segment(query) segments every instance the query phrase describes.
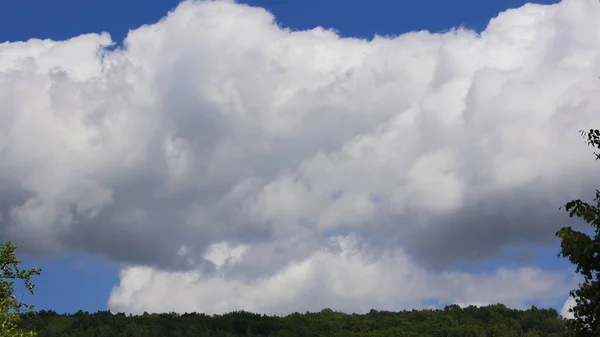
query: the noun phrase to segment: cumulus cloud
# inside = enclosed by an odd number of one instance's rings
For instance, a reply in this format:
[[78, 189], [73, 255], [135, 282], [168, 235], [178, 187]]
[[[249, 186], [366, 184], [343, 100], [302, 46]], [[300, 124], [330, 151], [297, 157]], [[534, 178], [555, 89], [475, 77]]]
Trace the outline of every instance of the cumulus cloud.
[[572, 319], [574, 318], [574, 314], [568, 310], [572, 308], [576, 305], [576, 301], [574, 297], [570, 296], [569, 296], [563, 305], [560, 312], [561, 316], [562, 316], [568, 319]]
[[[130, 31], [123, 48], [112, 49], [108, 34], [82, 35], [66, 41], [36, 40], [0, 43], [0, 233], [31, 253], [46, 254], [81, 251], [129, 264], [111, 298], [113, 307], [137, 311], [157, 305], [137, 294], [170, 289], [175, 280], [191, 292], [215, 285], [207, 300], [173, 301], [162, 297], [162, 305], [218, 311], [239, 306], [277, 312], [298, 303], [297, 298], [320, 298], [351, 309], [361, 301], [335, 289], [359, 289], [355, 267], [370, 271], [359, 299], [373, 296], [371, 304], [417, 303], [428, 295], [475, 303], [475, 296], [450, 296], [430, 290], [435, 282], [464, 283], [457, 288], [514, 278], [547, 280], [550, 274], [534, 269], [501, 270], [486, 276], [461, 274], [450, 269], [455, 261], [484, 261], [519, 243], [554, 244], [553, 233], [566, 219], [557, 207], [570, 199], [591, 195], [596, 170], [590, 153], [576, 131], [599, 125], [600, 7], [590, 0], [567, 0], [553, 6], [529, 5], [499, 14], [481, 34], [459, 29], [444, 33], [414, 32], [392, 37], [377, 37], [369, 41], [340, 37], [328, 30], [291, 31], [277, 26], [272, 15], [262, 9], [228, 2], [184, 2], [159, 22]], [[370, 247], [369, 254], [351, 257], [329, 250], [331, 237], [352, 237]], [[402, 281], [414, 272], [429, 289], [392, 296], [391, 284]], [[274, 283], [298, 288], [276, 304]], [[229, 248], [237, 246], [235, 268], [220, 268]], [[237, 301], [224, 302], [230, 291], [248, 292]], [[507, 296], [497, 301], [519, 304], [526, 299]], [[381, 277], [388, 277], [381, 288], [371, 285]], [[549, 281], [548, 292], [560, 286]]]
[[243, 260], [243, 248], [217, 244], [208, 255], [217, 265], [217, 272], [209, 275], [198, 271], [190, 271], [170, 273], [146, 267], [130, 267], [121, 271], [121, 284], [114, 288], [108, 304], [115, 311], [126, 311], [140, 314], [145, 311], [162, 312], [186, 312], [199, 311], [211, 314], [242, 310], [275, 314], [287, 314], [293, 311], [319, 311], [324, 308], [360, 312], [366, 312], [373, 308], [392, 310], [427, 307], [432, 300], [441, 303], [457, 303], [463, 305], [484, 305], [502, 302], [511, 307], [524, 308], [532, 301], [548, 305], [555, 297], [564, 295], [564, 290], [573, 283], [558, 272], [550, 273], [534, 268], [505, 269], [501, 268], [492, 273], [475, 275], [462, 272], [448, 272], [432, 274], [416, 265], [400, 248], [376, 255], [371, 248], [354, 235], [331, 238], [327, 245], [311, 254], [308, 258], [290, 263], [273, 276], [254, 280], [244, 280], [230, 275]]

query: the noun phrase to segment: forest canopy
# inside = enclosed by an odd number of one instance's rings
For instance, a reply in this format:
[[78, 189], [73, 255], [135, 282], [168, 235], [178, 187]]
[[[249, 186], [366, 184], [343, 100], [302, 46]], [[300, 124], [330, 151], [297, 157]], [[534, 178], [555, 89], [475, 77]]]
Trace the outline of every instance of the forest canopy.
[[294, 313], [284, 317], [262, 315], [241, 311], [211, 316], [197, 313], [177, 314], [145, 314], [136, 316], [121, 314], [113, 314], [107, 310], [94, 313], [80, 311], [74, 314], [61, 314], [51, 311], [32, 312], [22, 315], [22, 328], [38, 332], [38, 337], [63, 336], [81, 337], [86, 336], [132, 336], [156, 337], [173, 336], [238, 336], [305, 337], [309, 336], [344, 337], [413, 336], [417, 337], [438, 336], [452, 337], [521, 336], [546, 336], [550, 337], [567, 336], [566, 321], [553, 309], [540, 309], [533, 307], [527, 310], [518, 310], [510, 309], [501, 304], [480, 307], [470, 306], [463, 308], [457, 305], [447, 306], [443, 309], [394, 312], [373, 310], [365, 314], [347, 314], [327, 309], [317, 313]]

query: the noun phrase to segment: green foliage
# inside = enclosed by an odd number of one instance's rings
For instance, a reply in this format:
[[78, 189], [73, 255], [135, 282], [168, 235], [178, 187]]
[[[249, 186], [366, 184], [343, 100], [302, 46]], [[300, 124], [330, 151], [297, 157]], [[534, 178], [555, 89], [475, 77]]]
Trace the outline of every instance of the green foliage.
[[19, 267], [20, 262], [15, 255], [16, 248], [9, 242], [0, 245], [0, 337], [8, 337], [35, 336], [34, 332], [19, 329], [20, 321], [20, 313], [24, 310], [32, 310], [34, 306], [28, 305], [17, 299], [13, 288], [15, 280], [21, 280], [29, 291], [33, 294], [34, 285], [31, 281], [31, 276], [40, 274], [41, 270], [37, 268], [22, 271]]
[[[574, 335], [578, 337], [595, 336], [600, 336], [600, 213], [600, 191], [596, 190], [592, 205], [580, 200], [569, 201], [564, 207], [571, 217], [580, 218], [592, 226], [593, 236], [574, 230], [570, 227], [563, 227], [556, 234], [561, 240], [561, 247], [560, 256], [568, 258], [576, 267], [576, 271], [584, 277], [584, 281], [579, 285], [579, 289], [571, 291], [571, 295], [576, 299], [576, 305], [570, 310], [574, 315], [574, 319], [569, 321], [569, 326], [573, 329]], [[591, 129], [587, 131], [582, 131], [582, 135], [587, 138], [587, 143], [596, 148], [600, 149], [600, 130]], [[600, 153], [595, 152], [596, 160], [600, 159]]]
[[112, 314], [107, 311], [89, 313], [80, 311], [74, 314], [58, 314], [52, 311], [31, 312], [23, 314], [22, 328], [38, 331], [38, 337], [51, 337], [60, 336], [71, 337], [136, 336], [179, 337], [183, 336], [216, 337], [252, 337], [429, 337], [486, 337], [497, 336], [501, 337], [520, 336], [539, 337], [543, 336], [552, 337], [568, 336], [564, 319], [553, 309], [538, 309], [534, 307], [528, 310], [513, 310], [499, 304], [482, 307], [469, 307], [463, 308], [453, 305], [440, 310], [430, 310], [394, 312], [372, 310], [366, 314], [346, 314], [327, 309], [317, 313], [296, 313], [283, 317], [262, 315], [241, 311], [220, 315], [209, 316], [204, 314], [191, 313], [180, 315], [172, 313], [168, 314], [146, 314], [135, 316], [120, 314]]

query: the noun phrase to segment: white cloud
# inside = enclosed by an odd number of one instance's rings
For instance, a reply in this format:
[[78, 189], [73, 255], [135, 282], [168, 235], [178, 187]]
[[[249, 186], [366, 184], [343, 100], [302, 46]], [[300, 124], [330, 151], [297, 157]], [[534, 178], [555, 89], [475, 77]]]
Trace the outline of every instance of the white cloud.
[[[571, 283], [560, 273], [549, 273], [535, 268], [501, 269], [489, 274], [471, 274], [459, 272], [430, 273], [414, 264], [406, 254], [399, 249], [381, 254], [374, 254], [373, 250], [354, 236], [332, 238], [328, 246], [314, 252], [305, 259], [290, 263], [272, 276], [255, 280], [247, 280], [231, 277], [231, 271], [221, 267], [217, 273], [208, 275], [198, 271], [191, 271], [171, 273], [144, 267], [130, 267], [121, 271], [121, 284], [113, 289], [109, 302], [110, 310], [138, 313], [146, 311], [157, 312], [189, 312], [222, 313], [237, 310], [246, 310], [276, 314], [288, 314], [294, 311], [318, 311], [324, 308], [358, 312], [365, 312], [373, 308], [393, 310], [428, 307], [426, 300], [435, 299], [446, 303], [475, 304], [480, 305], [502, 303], [512, 307], [526, 308], [531, 301], [548, 304], [558, 297], [562, 297]], [[228, 267], [234, 269], [236, 264], [242, 261], [228, 261]]]
[[574, 318], [574, 314], [571, 312], [569, 312], [569, 309], [573, 308], [576, 304], [576, 299], [571, 296], [570, 295], [564, 303], [560, 311], [561, 316], [570, 319]]
[[[504, 247], [521, 243], [555, 244], [553, 233], [567, 219], [557, 207], [568, 200], [592, 194], [597, 171], [589, 150], [577, 134], [578, 129], [599, 126], [600, 8], [593, 1], [569, 0], [553, 6], [529, 5], [499, 14], [480, 35], [461, 29], [442, 34], [415, 32], [392, 38], [377, 37], [371, 41], [343, 39], [328, 30], [292, 31], [279, 28], [267, 11], [227, 2], [184, 2], [160, 22], [130, 31], [123, 49], [107, 50], [112, 42], [107, 34], [83, 35], [64, 42], [34, 40], [0, 44], [0, 233], [26, 250], [43, 254], [76, 250], [100, 255], [135, 266], [123, 271], [121, 284], [110, 297], [114, 307], [136, 311], [158, 305], [136, 294], [169, 292], [175, 281], [195, 291], [208, 285], [215, 288], [202, 301], [179, 294], [161, 302], [164, 307], [218, 310], [240, 306], [281, 312], [314, 297], [340, 307], [354, 308], [359, 303], [383, 306], [419, 305], [428, 295], [466, 303], [497, 301], [518, 305], [539, 295], [497, 290], [515, 278], [527, 289], [530, 279], [547, 280], [549, 274], [533, 269], [500, 270], [485, 277], [450, 271], [456, 260], [476, 261], [500, 255]], [[362, 253], [351, 258], [330, 252], [327, 236], [350, 235], [369, 247], [369, 260]], [[425, 288], [408, 294], [389, 285], [402, 281], [412, 286], [414, 276]], [[289, 298], [261, 298], [286, 287]], [[359, 284], [354, 266], [370, 272]], [[551, 293], [561, 285], [550, 282], [540, 288]], [[227, 302], [231, 292], [242, 294], [236, 302]], [[440, 282], [440, 293], [432, 291], [434, 282]], [[358, 298], [342, 293], [356, 289]], [[381, 277], [387, 284], [373, 286]]]

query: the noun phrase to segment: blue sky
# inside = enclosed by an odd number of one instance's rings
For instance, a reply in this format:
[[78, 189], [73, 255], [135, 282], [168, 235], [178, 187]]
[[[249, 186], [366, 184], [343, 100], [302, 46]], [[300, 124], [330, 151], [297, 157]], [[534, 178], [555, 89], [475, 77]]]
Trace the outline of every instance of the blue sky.
[[[526, 1], [436, 0], [404, 1], [378, 0], [302, 0], [243, 1], [249, 4], [268, 8], [274, 14], [281, 25], [298, 29], [305, 29], [319, 26], [336, 28], [343, 36], [370, 38], [373, 34], [388, 35], [398, 35], [408, 31], [423, 30], [438, 31], [461, 25], [478, 30], [484, 29], [489, 19], [506, 9], [523, 5]], [[79, 0], [31, 0], [27, 1], [0, 1], [0, 41], [19, 41], [34, 38], [66, 39], [84, 33], [109, 32], [115, 41], [121, 42], [129, 30], [147, 23], [154, 23], [179, 3], [172, 0], [83, 1]], [[31, 300], [39, 309], [50, 309], [62, 312], [73, 312], [79, 309], [91, 311], [107, 309], [107, 299], [112, 287], [118, 283], [119, 265], [98, 258], [80, 255], [69, 255], [51, 259], [38, 259], [26, 256], [22, 258], [26, 265], [37, 265], [42, 267], [44, 274], [36, 279], [38, 284], [37, 293]], [[556, 250], [544, 250], [543, 254], [534, 255], [532, 261], [548, 269], [561, 269], [569, 264], [556, 258]], [[477, 269], [496, 267], [497, 261]], [[555, 3], [558, 1], [536, 1], [545, 4]], [[558, 308], [562, 303], [555, 303]]]
[[[370, 37], [374, 34], [387, 35], [394, 35], [409, 31], [425, 29], [432, 31], [439, 31], [460, 25], [479, 30], [484, 29], [490, 19], [505, 9], [519, 7], [528, 2], [520, 0], [488, 1], [466, 0], [449, 1], [437, 0], [405, 1], [373, 0], [368, 1], [352, 0], [332, 0], [328, 1], [314, 0], [252, 0], [240, 2], [268, 8], [282, 25], [299, 29], [305, 29], [319, 26], [336, 28], [344, 36]], [[0, 15], [0, 40], [25, 40], [33, 37], [40, 38], [65, 39], [79, 34], [104, 31], [109, 32], [115, 41], [121, 41], [126, 35], [128, 30], [144, 24], [156, 22], [180, 2], [176, 0], [147, 1], [141, 0], [115, 1], [117, 0], [96, 1], [57, 0], [53, 1], [31, 0], [26, 2], [18, 1], [2, 1]], [[534, 3], [549, 4], [555, 3], [559, 1], [541, 0]]]

